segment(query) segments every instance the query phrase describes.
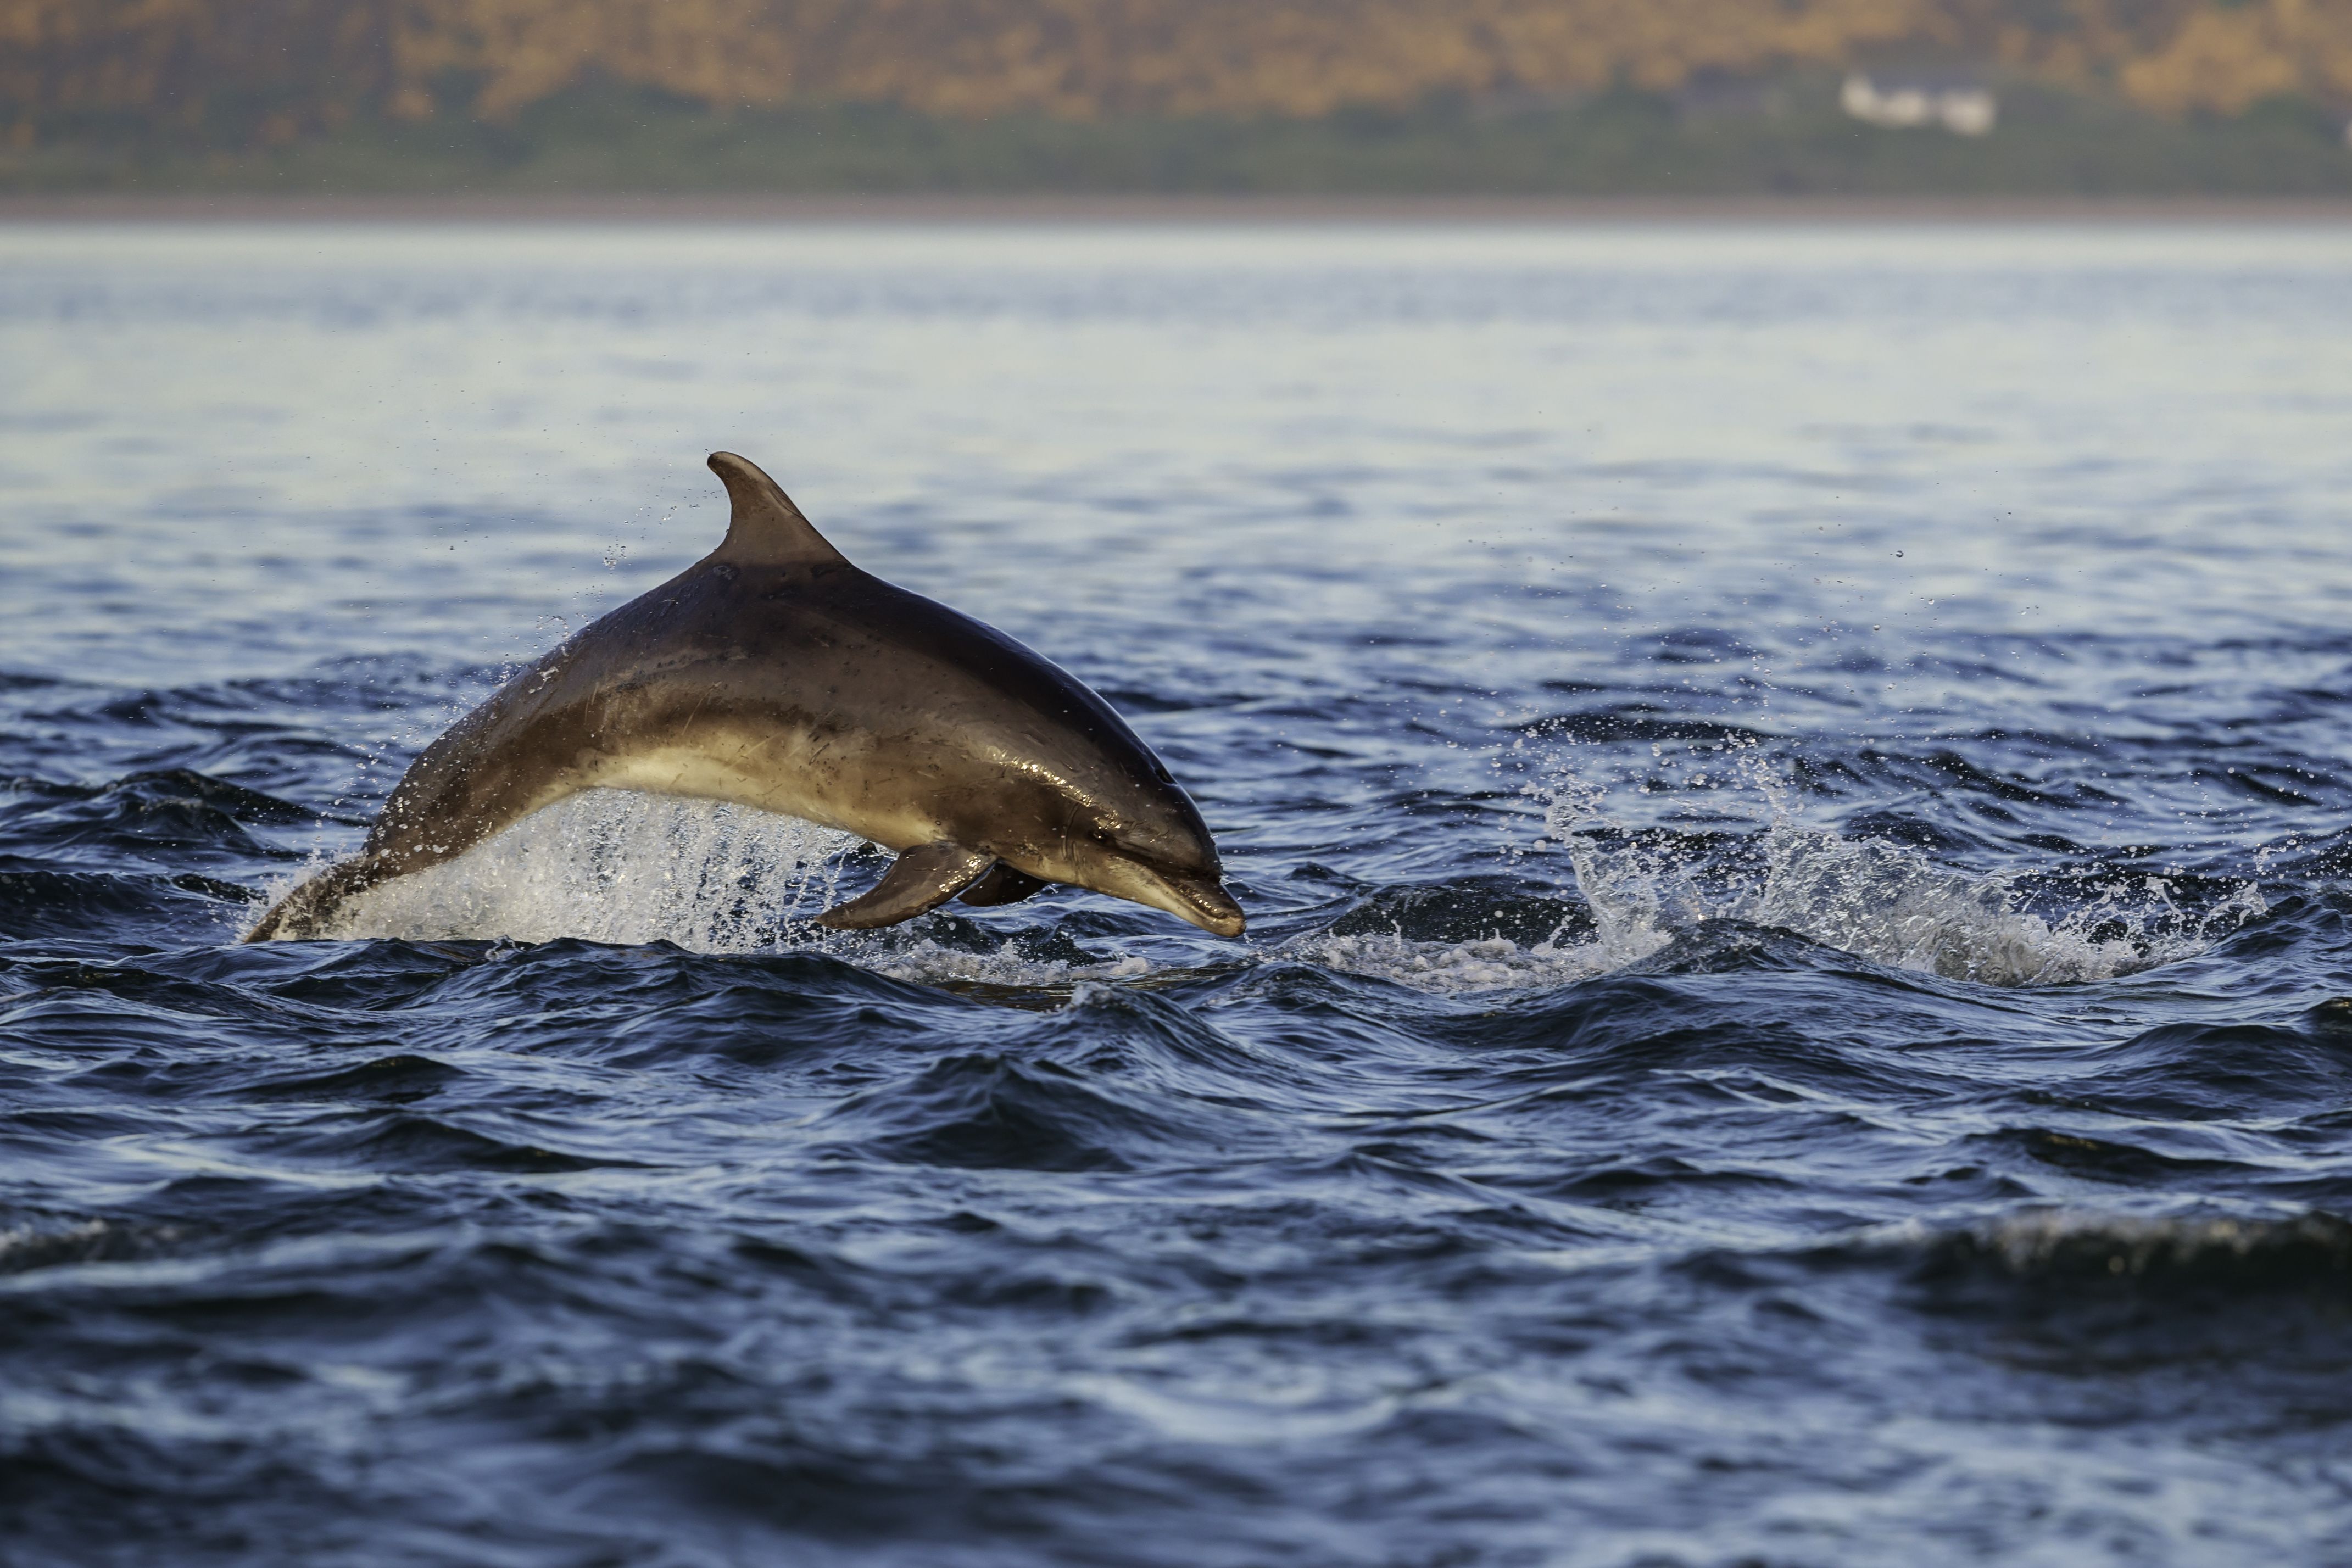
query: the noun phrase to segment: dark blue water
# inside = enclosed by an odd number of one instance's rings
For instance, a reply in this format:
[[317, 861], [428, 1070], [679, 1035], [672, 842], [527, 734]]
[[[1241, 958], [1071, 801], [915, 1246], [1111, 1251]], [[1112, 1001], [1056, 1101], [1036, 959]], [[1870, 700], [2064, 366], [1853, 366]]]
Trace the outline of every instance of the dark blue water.
[[[2352, 1553], [2352, 232], [2341, 228], [17, 228], [0, 236], [0, 1557], [15, 1564], [1436, 1564], [2343, 1563]], [[1242, 944], [1076, 892], [823, 940], [795, 919], [878, 862], [803, 824], [623, 794], [583, 798], [359, 910], [346, 941], [236, 946], [265, 894], [355, 841], [406, 759], [518, 662], [709, 549], [724, 513], [699, 458], [722, 446], [765, 463], [854, 560], [1008, 629], [1103, 690], [1200, 799], [1254, 925]]]

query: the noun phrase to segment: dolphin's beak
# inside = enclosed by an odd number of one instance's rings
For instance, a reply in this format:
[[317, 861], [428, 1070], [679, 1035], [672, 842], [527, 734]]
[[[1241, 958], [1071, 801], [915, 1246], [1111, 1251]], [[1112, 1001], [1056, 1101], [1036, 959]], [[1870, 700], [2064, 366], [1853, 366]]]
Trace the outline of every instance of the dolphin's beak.
[[1149, 874], [1153, 893], [1161, 895], [1146, 900], [1213, 934], [1224, 937], [1238, 937], [1244, 932], [1245, 921], [1242, 909], [1213, 874], [1198, 875], [1153, 870]]

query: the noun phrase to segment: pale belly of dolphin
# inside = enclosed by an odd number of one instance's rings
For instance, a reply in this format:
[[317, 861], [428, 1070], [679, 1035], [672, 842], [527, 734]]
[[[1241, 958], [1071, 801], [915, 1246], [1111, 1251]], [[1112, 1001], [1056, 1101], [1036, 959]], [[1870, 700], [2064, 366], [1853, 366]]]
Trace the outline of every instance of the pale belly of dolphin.
[[896, 851], [932, 841], [940, 831], [935, 819], [906, 803], [881, 802], [854, 793], [842, 783], [845, 773], [826, 754], [830, 748], [810, 737], [769, 732], [705, 737], [694, 741], [636, 750], [602, 763], [580, 785], [549, 789], [534, 809], [553, 803], [577, 788], [624, 789], [734, 803], [841, 830]]

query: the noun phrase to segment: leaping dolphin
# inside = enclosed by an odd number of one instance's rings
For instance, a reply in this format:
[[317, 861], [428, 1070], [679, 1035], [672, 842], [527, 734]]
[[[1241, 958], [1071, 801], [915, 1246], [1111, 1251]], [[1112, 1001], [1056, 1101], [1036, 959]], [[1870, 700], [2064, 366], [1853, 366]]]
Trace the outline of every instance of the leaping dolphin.
[[425, 750], [406, 770], [356, 855], [295, 888], [266, 913], [245, 940], [301, 938], [324, 932], [345, 900], [374, 884], [453, 859], [530, 814], [581, 789], [612, 787], [733, 802], [839, 828], [898, 852], [875, 888], [815, 917], [830, 928], [873, 928], [902, 922], [958, 896], [974, 904], [1014, 903], [1054, 883], [1081, 886], [1167, 911], [1219, 936], [1239, 936], [1244, 915], [1222, 884], [1221, 859], [1200, 813], [1160, 761], [1097, 694], [1027, 647], [971, 618], [868, 575], [837, 553], [764, 471], [724, 451], [708, 459], [731, 498], [730, 528], [719, 549], [683, 573], [602, 618], [517, 675]]

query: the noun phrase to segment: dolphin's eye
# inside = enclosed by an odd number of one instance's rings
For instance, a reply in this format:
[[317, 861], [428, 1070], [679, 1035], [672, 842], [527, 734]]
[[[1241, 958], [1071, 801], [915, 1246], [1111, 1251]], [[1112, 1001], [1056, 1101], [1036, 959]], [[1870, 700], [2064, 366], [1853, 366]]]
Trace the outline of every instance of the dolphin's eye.
[[1153, 772], [1160, 780], [1166, 783], [1173, 783], [1172, 776], [1163, 762], [1155, 758], [1153, 761]]

